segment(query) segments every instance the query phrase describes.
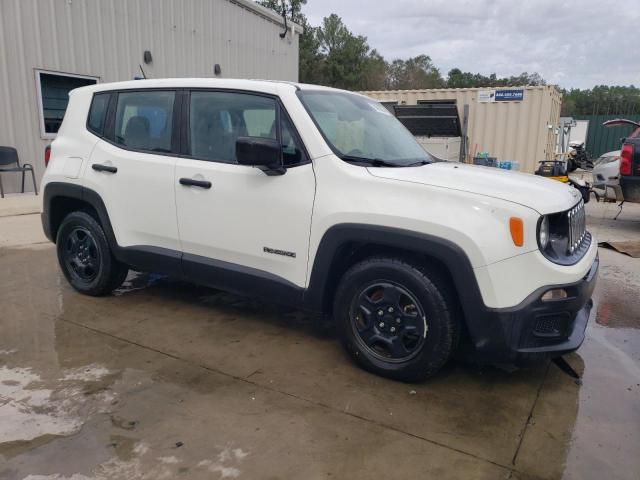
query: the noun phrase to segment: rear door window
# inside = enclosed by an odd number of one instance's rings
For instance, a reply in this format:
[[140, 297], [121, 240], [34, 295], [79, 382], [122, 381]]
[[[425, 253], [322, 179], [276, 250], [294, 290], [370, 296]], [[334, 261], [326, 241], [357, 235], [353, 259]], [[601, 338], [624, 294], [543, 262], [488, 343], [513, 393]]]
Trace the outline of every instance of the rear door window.
[[172, 123], [175, 98], [175, 91], [136, 91], [132, 92], [119, 92], [115, 115], [115, 143], [131, 149], [147, 151], [168, 153], [173, 151], [172, 146]]

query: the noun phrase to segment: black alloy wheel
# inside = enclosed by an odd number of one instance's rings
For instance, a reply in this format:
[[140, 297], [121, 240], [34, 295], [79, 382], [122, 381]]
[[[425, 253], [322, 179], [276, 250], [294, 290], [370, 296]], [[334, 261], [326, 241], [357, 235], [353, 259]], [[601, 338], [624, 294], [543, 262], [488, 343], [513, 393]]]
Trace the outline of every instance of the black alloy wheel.
[[388, 362], [404, 362], [415, 356], [421, 349], [428, 332], [427, 320], [423, 309], [420, 303], [410, 291], [396, 283], [389, 281], [371, 283], [364, 287], [358, 295], [353, 300], [350, 311], [351, 324], [357, 340], [372, 356]]
[[73, 229], [66, 238], [64, 248], [64, 262], [70, 272], [84, 282], [92, 282], [98, 274], [100, 266], [101, 258], [96, 242], [91, 234], [86, 228], [77, 226]]
[[342, 343], [354, 361], [365, 369], [380, 375], [402, 381], [419, 381], [434, 375], [448, 360], [457, 347], [460, 331], [459, 305], [456, 294], [451, 284], [441, 272], [415, 257], [396, 257], [379, 255], [366, 258], [353, 265], [342, 275], [335, 294], [332, 311]]
[[128, 266], [120, 262], [114, 257], [103, 229], [97, 219], [90, 213], [83, 211], [75, 211], [68, 214], [63, 220], [57, 230], [56, 243], [58, 260], [63, 273], [71, 286], [81, 293], [94, 296], [106, 295], [121, 285], [128, 273]]

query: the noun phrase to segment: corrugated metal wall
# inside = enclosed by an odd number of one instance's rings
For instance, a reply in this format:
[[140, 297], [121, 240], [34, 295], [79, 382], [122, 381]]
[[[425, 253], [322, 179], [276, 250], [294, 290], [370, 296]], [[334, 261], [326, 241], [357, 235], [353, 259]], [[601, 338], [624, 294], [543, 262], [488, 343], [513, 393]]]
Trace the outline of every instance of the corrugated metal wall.
[[[296, 81], [298, 77], [298, 34], [289, 32], [284, 40], [278, 35], [283, 29], [278, 16], [245, 0], [0, 0], [0, 144], [17, 147], [22, 161], [34, 164], [39, 179], [44, 171], [43, 156], [44, 146], [51, 141], [41, 139], [35, 75], [35, 69], [48, 70], [99, 77], [101, 82], [128, 80], [140, 75], [139, 63], [149, 78], [174, 77], [214, 77], [214, 64], [220, 64], [223, 77], [279, 79]], [[3, 178], [8, 191], [17, 191], [18, 181], [5, 174]], [[152, 51], [153, 59], [152, 65], [145, 65], [142, 60], [144, 50]]]
[[640, 114], [634, 115], [584, 115], [572, 116], [576, 120], [589, 120], [589, 125], [587, 135], [586, 148], [593, 158], [597, 158], [603, 154], [612, 151], [621, 149], [621, 138], [628, 136], [632, 133], [633, 128], [629, 126], [603, 127], [603, 122], [619, 118], [624, 118], [640, 123]]
[[552, 159], [555, 147], [555, 134], [547, 125], [558, 126], [561, 103], [561, 93], [553, 86], [541, 86], [539, 87], [511, 87], [525, 89], [523, 101], [482, 103], [478, 102], [478, 92], [486, 88], [379, 91], [366, 91], [361, 93], [381, 101], [396, 101], [408, 104], [417, 104], [419, 100], [455, 100], [462, 122], [464, 105], [469, 104], [469, 123], [468, 127], [469, 153], [486, 151], [500, 160], [517, 160], [520, 164], [520, 170], [533, 173], [541, 160]]

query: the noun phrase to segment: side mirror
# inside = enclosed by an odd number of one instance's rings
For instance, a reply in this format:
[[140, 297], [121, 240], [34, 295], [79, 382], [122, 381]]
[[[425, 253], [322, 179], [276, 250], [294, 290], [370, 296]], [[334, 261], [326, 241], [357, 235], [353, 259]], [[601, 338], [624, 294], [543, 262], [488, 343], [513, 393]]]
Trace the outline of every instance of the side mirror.
[[280, 144], [277, 140], [273, 139], [258, 137], [239, 137], [236, 141], [236, 156], [238, 164], [257, 167], [264, 171], [268, 175], [283, 175], [286, 171], [282, 164], [281, 157], [281, 148]]

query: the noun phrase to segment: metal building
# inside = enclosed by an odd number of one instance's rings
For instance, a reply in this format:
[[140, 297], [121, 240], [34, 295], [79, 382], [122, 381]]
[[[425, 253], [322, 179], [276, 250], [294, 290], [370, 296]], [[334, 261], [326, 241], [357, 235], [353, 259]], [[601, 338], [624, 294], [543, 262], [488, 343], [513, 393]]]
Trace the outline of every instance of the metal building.
[[640, 114], [634, 114], [630, 115], [576, 115], [572, 118], [578, 122], [584, 121], [588, 122], [588, 128], [586, 136], [586, 149], [594, 159], [605, 153], [620, 149], [622, 144], [621, 139], [630, 135], [633, 130], [629, 125], [623, 125], [606, 127], [602, 124], [606, 121], [621, 118], [628, 119], [636, 122], [640, 122]]
[[[401, 105], [435, 105], [440, 106], [453, 105], [457, 107], [462, 132], [465, 161], [470, 161], [474, 153], [486, 152], [500, 160], [510, 160], [519, 162], [521, 171], [533, 173], [541, 160], [551, 160], [554, 156], [556, 140], [556, 130], [560, 119], [561, 94], [555, 86], [530, 86], [526, 87], [449, 89], [371, 91], [359, 92], [384, 103], [389, 107], [394, 104]], [[430, 142], [422, 139], [421, 143], [428, 151]]]
[[[69, 89], [93, 83], [129, 80], [145, 75], [149, 78], [172, 77], [213, 77], [256, 78], [298, 81], [298, 45], [301, 28], [288, 21], [286, 31], [283, 19], [275, 13], [247, 0], [0, 0], [0, 145], [17, 147], [21, 162], [33, 163], [39, 180], [44, 172], [43, 154], [45, 146], [54, 138], [66, 107]], [[19, 192], [19, 175], [3, 174], [3, 183], [7, 192]]]

